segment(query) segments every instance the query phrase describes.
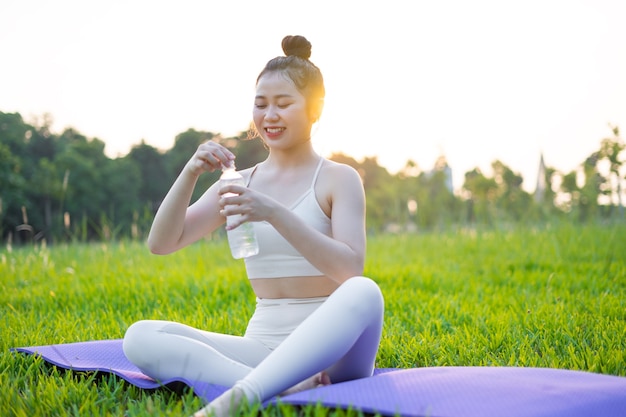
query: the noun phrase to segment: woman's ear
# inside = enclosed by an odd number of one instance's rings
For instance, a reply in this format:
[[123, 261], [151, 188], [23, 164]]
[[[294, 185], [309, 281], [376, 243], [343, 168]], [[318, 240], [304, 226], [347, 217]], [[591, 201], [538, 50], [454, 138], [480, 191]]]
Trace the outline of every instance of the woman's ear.
[[321, 116], [324, 104], [324, 100], [325, 99], [321, 98], [320, 99], [312, 101], [310, 105], [310, 115], [311, 119], [314, 123], [318, 121]]

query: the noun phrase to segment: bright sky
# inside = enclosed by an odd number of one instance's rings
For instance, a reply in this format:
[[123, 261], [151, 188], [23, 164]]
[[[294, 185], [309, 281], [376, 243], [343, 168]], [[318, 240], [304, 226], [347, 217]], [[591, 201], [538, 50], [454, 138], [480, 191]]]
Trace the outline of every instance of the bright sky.
[[452, 168], [455, 188], [461, 187], [464, 173], [478, 166], [490, 176], [490, 163], [497, 158], [525, 177], [525, 189], [534, 190], [540, 151], [549, 165], [567, 173], [575, 168], [611, 134], [608, 123], [626, 128], [626, 2], [621, 0], [562, 0], [324, 1], [241, 1], [72, 0], [3, 0], [0, 4], [0, 112], [20, 112], [28, 123], [45, 113], [52, 114], [55, 134], [71, 125], [84, 135], [106, 141], [106, 152], [112, 157], [124, 154], [143, 139], [157, 148], [170, 149], [177, 134], [192, 128], [230, 135], [246, 130], [250, 122], [256, 76], [268, 60], [282, 53], [279, 43], [285, 34], [303, 34], [314, 44], [311, 60], [323, 70], [327, 89], [326, 107], [314, 139], [316, 150], [327, 156], [336, 151], [356, 157], [377, 156], [379, 163], [395, 173], [411, 158], [424, 170], [431, 169], [438, 155], [444, 154]]

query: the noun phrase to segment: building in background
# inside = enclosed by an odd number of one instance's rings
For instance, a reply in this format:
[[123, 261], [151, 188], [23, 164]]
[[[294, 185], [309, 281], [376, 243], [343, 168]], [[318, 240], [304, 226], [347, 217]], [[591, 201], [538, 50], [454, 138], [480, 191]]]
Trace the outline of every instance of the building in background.
[[546, 190], [546, 168], [543, 153], [541, 153], [540, 158], [538, 170], [536, 186], [534, 194], [534, 198], [537, 203], [542, 203], [544, 199]]

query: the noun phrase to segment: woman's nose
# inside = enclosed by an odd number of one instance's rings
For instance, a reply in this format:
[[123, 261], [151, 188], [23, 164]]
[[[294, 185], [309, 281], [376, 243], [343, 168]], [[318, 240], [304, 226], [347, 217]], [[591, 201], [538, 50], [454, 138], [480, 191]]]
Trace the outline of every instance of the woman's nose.
[[277, 109], [275, 106], [268, 106], [265, 115], [265, 119], [268, 120], [277, 120], [279, 117]]

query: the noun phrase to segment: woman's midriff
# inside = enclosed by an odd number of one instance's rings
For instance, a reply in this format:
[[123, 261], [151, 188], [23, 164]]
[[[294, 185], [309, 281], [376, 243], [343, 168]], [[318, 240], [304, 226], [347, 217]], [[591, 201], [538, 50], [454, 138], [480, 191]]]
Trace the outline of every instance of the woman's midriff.
[[271, 278], [260, 278], [250, 280], [251, 285], [257, 297], [270, 299], [277, 298], [302, 298], [321, 297], [330, 295], [340, 284], [324, 276], [313, 276], [311, 277], [293, 277]]

